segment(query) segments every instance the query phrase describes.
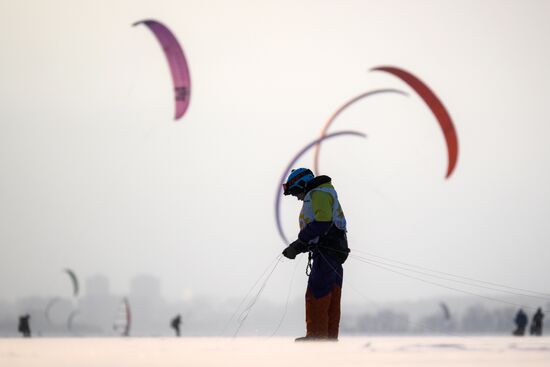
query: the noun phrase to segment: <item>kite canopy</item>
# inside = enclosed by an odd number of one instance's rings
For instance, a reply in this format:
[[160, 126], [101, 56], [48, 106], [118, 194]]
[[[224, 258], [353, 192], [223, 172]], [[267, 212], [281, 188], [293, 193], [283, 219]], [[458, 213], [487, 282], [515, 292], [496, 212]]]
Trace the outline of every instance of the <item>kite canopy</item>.
[[121, 336], [129, 336], [131, 328], [131, 324], [132, 320], [131, 313], [130, 304], [127, 298], [125, 296], [120, 303], [117, 315], [113, 325], [113, 329], [117, 332], [119, 332]]
[[448, 164], [446, 178], [449, 178], [453, 172], [457, 162], [458, 156], [458, 143], [457, 134], [451, 118], [444, 105], [431, 89], [423, 82], [411, 73], [397, 67], [384, 66], [370, 69], [374, 71], [383, 71], [398, 77], [415, 90], [428, 106], [436, 118], [443, 132], [446, 142], [448, 154]]
[[153, 33], [161, 45], [169, 65], [173, 81], [175, 105], [175, 120], [180, 119], [185, 113], [188, 108], [190, 101], [190, 78], [189, 69], [182, 48], [174, 35], [166, 26], [159, 22], [154, 20], [143, 20], [132, 24], [135, 26], [142, 24], [146, 25]]
[[71, 333], [73, 333], [73, 328], [74, 320], [80, 313], [80, 311], [78, 310], [73, 310], [69, 315], [67, 319], [67, 326], [66, 324], [67, 330]]
[[281, 222], [280, 213], [280, 203], [283, 189], [283, 185], [290, 171], [297, 161], [308, 151], [313, 147], [318, 144], [328, 139], [335, 137], [344, 135], [357, 136], [365, 138], [367, 136], [363, 133], [355, 131], [341, 131], [329, 134], [328, 134], [317, 139], [307, 145], [298, 152], [290, 162], [285, 169], [281, 177], [277, 190], [275, 201], [275, 215], [277, 228], [280, 236], [285, 244], [288, 244], [288, 240], [283, 231]]
[[70, 269], [69, 270], [68, 268], [63, 270], [69, 275], [72, 285], [73, 289], [73, 296], [78, 296], [79, 292], [79, 282], [77, 277], [74, 271]]
[[51, 316], [51, 310], [55, 304], [56, 304], [61, 301], [61, 298], [59, 297], [55, 297], [49, 301], [46, 305], [44, 312], [45, 319], [47, 320], [49, 324], [53, 324], [53, 322]]
[[444, 302], [440, 302], [440, 306], [442, 310], [445, 320], [450, 320], [451, 318], [451, 314], [448, 306]]
[[[325, 137], [329, 128], [338, 116], [345, 110], [352, 105], [361, 100], [368, 97], [380, 94], [394, 93], [403, 95], [407, 97], [407, 93], [401, 91], [396, 89], [379, 89], [362, 93], [347, 101], [342, 105], [332, 114], [323, 127], [320, 137]], [[321, 146], [321, 141], [315, 145], [314, 162], [314, 169], [315, 175], [319, 175], [319, 158]]]

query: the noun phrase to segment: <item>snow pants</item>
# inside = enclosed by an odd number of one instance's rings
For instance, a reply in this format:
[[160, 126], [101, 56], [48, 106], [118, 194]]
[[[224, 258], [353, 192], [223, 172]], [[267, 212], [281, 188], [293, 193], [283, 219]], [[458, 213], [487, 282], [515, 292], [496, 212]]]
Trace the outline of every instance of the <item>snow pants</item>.
[[340, 316], [341, 286], [336, 283], [330, 292], [326, 295], [317, 299], [309, 288], [306, 293], [306, 322], [307, 332], [306, 337], [325, 339], [338, 339]]

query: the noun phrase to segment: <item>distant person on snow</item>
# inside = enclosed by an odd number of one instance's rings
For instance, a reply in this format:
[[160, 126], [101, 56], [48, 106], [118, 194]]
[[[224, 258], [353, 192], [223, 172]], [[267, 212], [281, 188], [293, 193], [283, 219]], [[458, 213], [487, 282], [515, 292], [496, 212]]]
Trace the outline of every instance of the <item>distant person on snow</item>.
[[525, 333], [525, 329], [527, 325], [528, 321], [528, 317], [522, 309], [520, 309], [517, 313], [515, 317], [516, 330], [513, 333], [513, 335], [518, 336], [523, 336]]
[[179, 314], [171, 320], [171, 326], [175, 331], [177, 337], [181, 336], [180, 335], [181, 316]]
[[543, 313], [541, 308], [539, 307], [536, 312], [533, 316], [530, 329], [530, 334], [536, 336], [542, 336], [543, 323], [544, 313]]
[[30, 321], [29, 323], [30, 315], [28, 314], [19, 317], [18, 331], [22, 333], [23, 337], [26, 337], [31, 338]]
[[291, 195], [304, 202], [299, 218], [300, 230], [297, 241], [292, 242], [283, 252], [283, 256], [294, 260], [297, 254], [308, 252], [308, 265], [306, 271], [309, 277], [305, 299], [306, 305], [306, 326], [307, 332], [305, 337], [297, 338], [296, 341], [322, 340], [337, 340], [339, 329], [341, 292], [343, 281], [343, 264], [347, 258], [349, 251], [346, 234], [346, 220], [330, 177], [326, 176], [319, 176], [315, 177], [311, 170], [304, 168], [293, 169], [284, 185], [284, 195]]

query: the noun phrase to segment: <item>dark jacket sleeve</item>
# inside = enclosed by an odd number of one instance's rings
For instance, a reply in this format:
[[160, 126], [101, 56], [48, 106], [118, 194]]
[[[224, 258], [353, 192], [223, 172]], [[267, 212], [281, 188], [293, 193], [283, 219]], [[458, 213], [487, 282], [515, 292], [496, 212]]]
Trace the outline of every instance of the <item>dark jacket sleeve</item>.
[[306, 252], [308, 251], [308, 247], [307, 243], [304, 242], [299, 239], [297, 239], [288, 246], [289, 247], [293, 248], [296, 252], [297, 254]]

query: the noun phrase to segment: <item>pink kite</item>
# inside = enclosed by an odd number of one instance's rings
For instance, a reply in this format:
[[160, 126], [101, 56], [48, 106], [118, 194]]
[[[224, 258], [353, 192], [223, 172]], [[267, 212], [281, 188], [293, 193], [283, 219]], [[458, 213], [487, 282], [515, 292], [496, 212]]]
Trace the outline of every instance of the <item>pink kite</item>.
[[432, 92], [428, 86], [415, 76], [405, 70], [394, 67], [385, 66], [370, 69], [376, 71], [383, 71], [395, 75], [412, 87], [425, 102], [428, 106], [436, 118], [443, 132], [446, 142], [448, 154], [448, 164], [446, 178], [450, 177], [456, 165], [458, 157], [458, 143], [457, 134], [451, 118], [445, 107], [438, 97]]
[[159, 22], [154, 20], [143, 20], [133, 24], [133, 26], [144, 24], [153, 32], [162, 47], [169, 65], [173, 81], [175, 96], [175, 120], [180, 119], [185, 113], [188, 108], [190, 100], [190, 76], [188, 66], [182, 48], [174, 35], [166, 26]]
[[286, 237], [282, 228], [280, 216], [280, 202], [282, 194], [282, 186], [294, 164], [308, 151], [314, 146], [320, 143], [325, 140], [335, 137], [345, 135], [359, 136], [360, 137], [366, 138], [366, 134], [360, 132], [354, 131], [341, 131], [325, 135], [315, 140], [307, 145], [298, 152], [290, 162], [285, 169], [281, 177], [277, 190], [275, 201], [275, 211], [276, 223], [278, 231], [281, 237], [285, 244], [288, 244], [288, 241]]

